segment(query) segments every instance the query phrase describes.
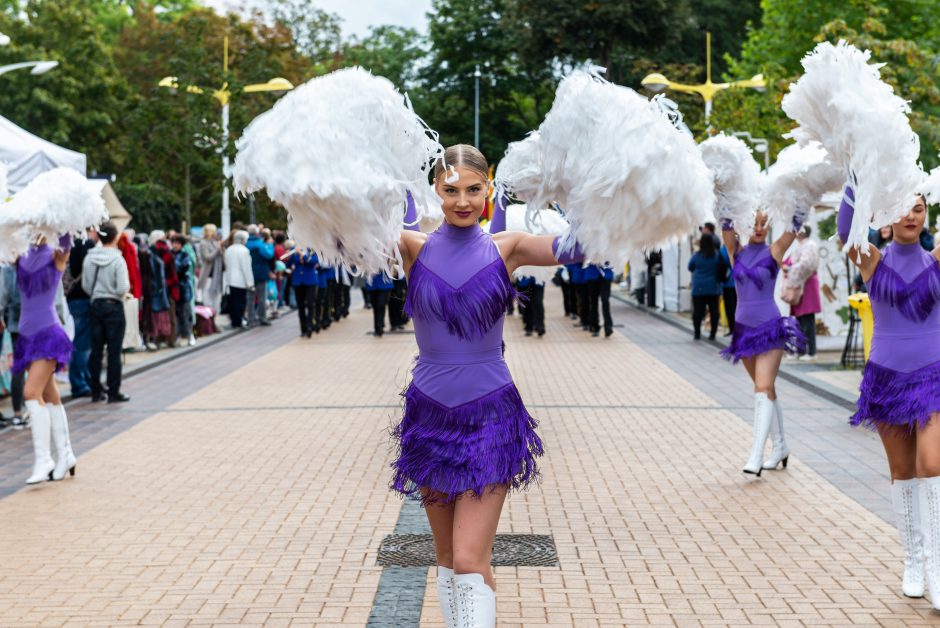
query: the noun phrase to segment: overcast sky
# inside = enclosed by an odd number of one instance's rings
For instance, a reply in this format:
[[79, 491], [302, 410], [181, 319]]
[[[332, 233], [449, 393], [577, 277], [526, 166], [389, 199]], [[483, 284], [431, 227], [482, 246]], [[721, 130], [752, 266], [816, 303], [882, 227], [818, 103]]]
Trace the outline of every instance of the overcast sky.
[[[340, 16], [343, 20], [343, 33], [345, 37], [352, 35], [363, 36], [367, 34], [371, 25], [389, 24], [414, 28], [422, 33], [426, 32], [426, 13], [430, 10], [431, 0], [311, 0], [310, 5]], [[246, 4], [245, 0], [202, 0], [206, 4], [219, 9]]]

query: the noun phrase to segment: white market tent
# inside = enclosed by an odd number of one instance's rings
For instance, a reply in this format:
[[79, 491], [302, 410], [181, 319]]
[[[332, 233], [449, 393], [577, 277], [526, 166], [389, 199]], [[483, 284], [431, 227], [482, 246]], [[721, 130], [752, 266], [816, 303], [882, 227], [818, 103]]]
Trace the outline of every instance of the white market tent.
[[7, 183], [10, 191], [15, 193], [24, 187], [32, 178], [45, 171], [58, 167], [69, 167], [85, 175], [87, 162], [84, 154], [58, 146], [32, 134], [0, 116], [0, 161], [8, 165], [8, 178]]
[[120, 232], [127, 227], [132, 218], [119, 199], [107, 179], [88, 179], [88, 184], [100, 194], [104, 200], [108, 212], [109, 218], [117, 227]]

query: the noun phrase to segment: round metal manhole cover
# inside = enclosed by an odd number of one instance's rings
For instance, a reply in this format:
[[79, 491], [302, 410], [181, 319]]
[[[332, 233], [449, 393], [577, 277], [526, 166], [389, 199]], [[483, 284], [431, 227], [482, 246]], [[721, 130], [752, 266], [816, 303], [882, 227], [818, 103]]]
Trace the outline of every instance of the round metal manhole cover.
[[[553, 567], [558, 566], [557, 554], [553, 539], [550, 535], [521, 535], [496, 535], [494, 543], [493, 566], [538, 566]], [[381, 545], [378, 556], [378, 565], [385, 566], [420, 567], [437, 565], [433, 537], [429, 534], [387, 535]]]

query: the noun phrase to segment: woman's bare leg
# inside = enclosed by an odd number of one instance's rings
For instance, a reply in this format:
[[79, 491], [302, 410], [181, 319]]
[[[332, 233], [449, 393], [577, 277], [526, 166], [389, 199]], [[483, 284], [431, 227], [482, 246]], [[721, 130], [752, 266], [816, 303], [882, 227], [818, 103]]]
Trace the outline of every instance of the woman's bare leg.
[[495, 583], [491, 566], [493, 545], [503, 504], [508, 490], [506, 486], [487, 487], [483, 496], [478, 498], [470, 494], [465, 494], [455, 502], [453, 537], [453, 561], [455, 574], [477, 573], [482, 575], [487, 585], [495, 591]]
[[454, 563], [453, 538], [455, 502], [448, 504], [432, 503], [436, 500], [443, 501], [445, 496], [430, 489], [422, 488], [421, 493], [426, 501], [425, 511], [431, 528], [435, 544], [436, 557], [438, 565], [453, 569]]

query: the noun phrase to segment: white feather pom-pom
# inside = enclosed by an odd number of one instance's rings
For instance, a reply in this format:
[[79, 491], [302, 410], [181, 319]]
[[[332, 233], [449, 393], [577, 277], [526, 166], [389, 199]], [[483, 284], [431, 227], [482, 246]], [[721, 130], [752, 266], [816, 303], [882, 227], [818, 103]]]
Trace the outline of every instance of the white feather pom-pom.
[[760, 187], [760, 167], [753, 158], [751, 149], [741, 140], [736, 137], [720, 134], [707, 139], [698, 146], [706, 165], [713, 174], [716, 195], [715, 216], [719, 221], [732, 220], [743, 241], [748, 239], [753, 228]]
[[505, 190], [509, 190], [520, 200], [529, 203], [532, 199], [545, 196], [541, 166], [540, 134], [536, 131], [530, 134], [523, 140], [516, 142], [510, 143], [504, 156], [497, 166], [495, 177], [498, 197]]
[[300, 245], [316, 250], [327, 263], [358, 267], [361, 272], [370, 274], [389, 269], [394, 262], [393, 250], [401, 228], [401, 207], [407, 190], [411, 190], [418, 208], [440, 200], [427, 184], [430, 166], [444, 154], [442, 146], [391, 83], [360, 68], [348, 68], [315, 78], [281, 98], [274, 107], [254, 120], [237, 143], [238, 152], [233, 173], [237, 192], [248, 193], [265, 188], [270, 198], [284, 206], [288, 212], [290, 236]]
[[768, 213], [770, 219], [788, 227], [792, 224], [794, 215], [800, 213], [805, 217], [826, 192], [839, 191], [844, 181], [844, 171], [838, 166], [829, 161], [826, 150], [817, 142], [810, 142], [803, 146], [796, 143], [785, 148], [778, 154], [776, 162], [772, 165], [761, 182], [760, 199], [761, 208]]
[[57, 168], [38, 175], [8, 202], [0, 204], [0, 256], [6, 259], [24, 252], [24, 241], [27, 245], [41, 235], [54, 244], [60, 236], [66, 234], [82, 234], [87, 228], [97, 226], [109, 218], [103, 198], [95, 187], [89, 184], [86, 178], [76, 171], [69, 168]]
[[[529, 139], [510, 149], [510, 161], [498, 176], [497, 186], [507, 188], [526, 199], [530, 212], [559, 202], [572, 228], [568, 244], [576, 239], [590, 258], [620, 263], [635, 251], [658, 247], [691, 231], [709, 217], [714, 205], [713, 179], [691, 137], [683, 131], [675, 109], [661, 106], [658, 97], [651, 102], [627, 88], [610, 83], [587, 71], [577, 70], [560, 83], [553, 105], [540, 127], [537, 139]], [[535, 166], [532, 155], [537, 152], [539, 160]], [[524, 151], [517, 159], [513, 151]], [[518, 192], [513, 186], [525, 183]]]
[[915, 195], [923, 176], [917, 164], [919, 156], [919, 139], [912, 130], [907, 115], [910, 111], [908, 103], [893, 93], [891, 86], [881, 80], [879, 70], [882, 64], [869, 64], [870, 54], [841, 41], [835, 46], [828, 42], [821, 43], [803, 59], [804, 75], [790, 87], [790, 92], [783, 98], [783, 108], [786, 114], [801, 125], [789, 134], [801, 144], [814, 140], [819, 141], [834, 163], [846, 174], [852, 172], [856, 177], [854, 218], [847, 244], [866, 251], [869, 226], [878, 227], [894, 223], [909, 212], [915, 201]]
[[[508, 231], [521, 231], [537, 235], [562, 235], [568, 230], [569, 224], [556, 209], [543, 209], [533, 212], [528, 211], [526, 205], [517, 204], [507, 207], [506, 226]], [[513, 276], [517, 278], [528, 276], [534, 277], [538, 282], [549, 282], [555, 273], [557, 266], [521, 266], [514, 271]]]
[[4, 162], [0, 162], [0, 202], [4, 202], [9, 196], [8, 181], [8, 165]]
[[940, 203], [940, 166], [932, 170], [923, 176], [923, 181], [917, 190], [924, 195], [928, 204], [936, 204]]

